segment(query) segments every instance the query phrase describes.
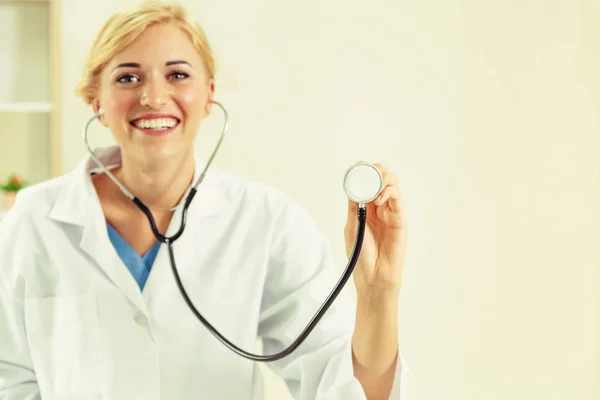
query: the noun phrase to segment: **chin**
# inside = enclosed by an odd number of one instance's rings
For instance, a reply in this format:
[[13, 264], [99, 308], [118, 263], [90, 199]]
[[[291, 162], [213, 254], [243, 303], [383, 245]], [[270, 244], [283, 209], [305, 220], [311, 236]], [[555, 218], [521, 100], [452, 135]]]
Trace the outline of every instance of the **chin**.
[[156, 143], [151, 144], [137, 145], [135, 150], [136, 156], [140, 162], [153, 164], [156, 163], [170, 163], [168, 162], [178, 163], [182, 161], [193, 152], [191, 144], [185, 143], [178, 144]]

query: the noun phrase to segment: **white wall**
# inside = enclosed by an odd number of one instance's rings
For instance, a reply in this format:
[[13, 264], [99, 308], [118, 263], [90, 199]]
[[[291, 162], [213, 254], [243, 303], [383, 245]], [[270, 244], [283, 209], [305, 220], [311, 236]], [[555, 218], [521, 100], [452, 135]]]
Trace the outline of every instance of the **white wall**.
[[[252, 179], [263, 180], [287, 192], [309, 209], [333, 242], [340, 267], [344, 264], [342, 233], [347, 203], [340, 186], [343, 171], [356, 160], [382, 161], [399, 174], [410, 218], [410, 242], [402, 300], [401, 347], [418, 381], [417, 399], [464, 400], [594, 400], [600, 398], [600, 139], [598, 119], [599, 94], [600, 8], [597, 3], [555, 0], [487, 1], [301, 1], [293, 2], [224, 0], [186, 2], [207, 30], [219, 60], [218, 97], [229, 109], [231, 131], [216, 164]], [[94, 35], [111, 12], [138, 2], [130, 0], [62, 0], [64, 159], [65, 170], [71, 169], [83, 154], [79, 131], [91, 113], [72, 93]], [[212, 145], [215, 135], [203, 130], [198, 145]], [[209, 127], [218, 127], [218, 112]], [[272, 398], [282, 398], [273, 386]]]
[[48, 6], [44, 4], [26, 3], [19, 4], [0, 4], [0, 102], [4, 103], [27, 102], [46, 102], [50, 100], [48, 77], [49, 52], [48, 41]]
[[[44, 4], [24, 4], [0, 4], [0, 104], [12, 104], [23, 102], [48, 102], [50, 98], [48, 80], [49, 51], [48, 46], [48, 7]], [[47, 149], [49, 145], [49, 117], [47, 113], [30, 113], [8, 112], [0, 105], [0, 180], [4, 183], [9, 175], [14, 173], [20, 175], [31, 184], [48, 178], [50, 163]]]

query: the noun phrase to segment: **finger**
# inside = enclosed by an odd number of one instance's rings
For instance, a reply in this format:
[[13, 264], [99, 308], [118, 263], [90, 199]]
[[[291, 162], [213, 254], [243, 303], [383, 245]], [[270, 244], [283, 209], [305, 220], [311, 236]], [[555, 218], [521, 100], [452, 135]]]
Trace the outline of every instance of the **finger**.
[[358, 204], [348, 199], [348, 212], [344, 229], [344, 235], [353, 235], [356, 233], [358, 222], [357, 218], [358, 212]]
[[379, 163], [373, 163], [372, 165], [376, 167], [382, 174], [385, 173], [386, 173], [390, 170], [384, 165]]
[[387, 186], [389, 187], [385, 187], [379, 195], [373, 202], [375, 205], [379, 206], [385, 203], [392, 196], [394, 191], [394, 187], [392, 186]]
[[351, 200], [348, 200], [348, 213], [354, 215], [356, 215], [358, 208], [358, 203], [355, 202]]
[[403, 206], [402, 201], [400, 190], [395, 186], [387, 186], [381, 193], [374, 201], [374, 205], [380, 206], [387, 203], [392, 211], [396, 212], [401, 210]]
[[383, 182], [383, 186], [384, 188], [388, 186], [397, 186], [399, 180], [397, 175], [393, 173], [383, 172], [385, 173], [382, 173]]

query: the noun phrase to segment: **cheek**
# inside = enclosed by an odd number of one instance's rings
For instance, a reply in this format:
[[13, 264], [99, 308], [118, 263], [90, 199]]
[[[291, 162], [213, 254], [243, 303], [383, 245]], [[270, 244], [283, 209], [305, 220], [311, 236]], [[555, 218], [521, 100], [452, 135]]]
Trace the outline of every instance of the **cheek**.
[[189, 118], [197, 117], [199, 113], [202, 109], [205, 103], [204, 97], [200, 91], [189, 90], [182, 94], [182, 96], [180, 97], [183, 108], [184, 107], [185, 111]]
[[115, 94], [107, 97], [102, 105], [104, 109], [107, 116], [108, 117], [113, 120], [122, 120], [127, 113], [135, 102], [130, 96], [122, 95]]
[[178, 96], [181, 106], [189, 119], [198, 119], [205, 115], [205, 110], [208, 99], [209, 89], [206, 84], [197, 82], [193, 85], [191, 85], [178, 93]]

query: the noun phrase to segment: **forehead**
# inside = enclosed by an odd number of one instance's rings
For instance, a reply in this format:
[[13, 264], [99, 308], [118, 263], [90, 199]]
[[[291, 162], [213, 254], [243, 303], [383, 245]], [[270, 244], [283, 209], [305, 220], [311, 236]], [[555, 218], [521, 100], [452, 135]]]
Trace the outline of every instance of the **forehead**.
[[182, 29], [175, 24], [169, 24], [158, 24], [152, 25], [147, 28], [129, 45], [119, 53], [115, 55], [109, 64], [111, 66], [126, 62], [135, 62], [140, 63], [142, 67], [152, 65], [159, 64], [164, 65], [165, 61], [176, 60], [183, 60], [187, 61], [194, 67], [201, 67], [202, 59], [189, 37]]

